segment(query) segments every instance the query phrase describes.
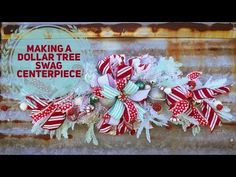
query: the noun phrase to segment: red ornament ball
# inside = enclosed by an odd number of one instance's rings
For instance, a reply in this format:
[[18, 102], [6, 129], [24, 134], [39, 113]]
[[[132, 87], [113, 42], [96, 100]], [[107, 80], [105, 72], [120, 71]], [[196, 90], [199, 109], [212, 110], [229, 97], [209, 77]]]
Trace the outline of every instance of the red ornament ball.
[[2, 111], [7, 111], [9, 107], [5, 105], [2, 105], [1, 108]]
[[217, 110], [221, 111], [223, 109], [223, 105], [221, 104], [219, 104], [216, 106]]
[[167, 124], [166, 129], [172, 129], [172, 125], [171, 124]]
[[70, 116], [74, 114], [75, 114], [75, 110], [76, 109], [72, 108], [71, 109], [67, 111], [67, 115]]
[[132, 130], [131, 130], [130, 134], [132, 135], [136, 135], [134, 134], [136, 133], [134, 129]]
[[193, 97], [193, 93], [190, 91], [187, 95], [188, 98], [192, 98]]
[[196, 86], [196, 82], [191, 80], [189, 81], [187, 82], [189, 83], [187, 83], [191, 89], [194, 89]]
[[160, 103], [156, 102], [154, 104], [153, 102], [152, 108], [157, 112], [161, 111], [162, 107]]

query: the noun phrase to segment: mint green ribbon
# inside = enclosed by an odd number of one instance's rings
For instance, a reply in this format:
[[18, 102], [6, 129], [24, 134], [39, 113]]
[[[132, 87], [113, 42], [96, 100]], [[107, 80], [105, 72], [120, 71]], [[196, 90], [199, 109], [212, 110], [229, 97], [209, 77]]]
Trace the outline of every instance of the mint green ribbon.
[[[108, 114], [114, 119], [118, 121], [120, 120], [124, 112], [125, 108], [125, 106], [123, 102], [118, 99], [117, 98], [113, 106], [108, 110]], [[108, 99], [114, 99], [121, 94], [121, 92], [115, 88], [112, 87], [108, 85], [105, 85], [103, 88], [103, 90], [101, 92], [104, 97]], [[139, 87], [134, 83], [130, 81], [128, 81], [128, 82], [123, 90], [127, 95], [132, 95], [136, 93], [139, 89]], [[135, 108], [136, 108], [138, 113], [138, 117], [139, 119], [143, 119], [143, 116], [146, 112], [146, 110], [142, 108], [139, 104], [135, 103], [134, 102]]]

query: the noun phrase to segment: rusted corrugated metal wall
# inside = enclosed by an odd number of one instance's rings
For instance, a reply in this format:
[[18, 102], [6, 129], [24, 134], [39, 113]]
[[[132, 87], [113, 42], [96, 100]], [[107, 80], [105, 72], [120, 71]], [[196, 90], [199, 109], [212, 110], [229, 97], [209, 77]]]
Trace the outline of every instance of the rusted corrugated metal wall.
[[[236, 72], [236, 32], [235, 23], [70, 23], [77, 26], [81, 31], [85, 33], [91, 44], [95, 54], [96, 58], [115, 53], [123, 53], [128, 56], [148, 53], [155, 56], [172, 56], [177, 60], [183, 63], [182, 71], [186, 73], [193, 70], [202, 70], [206, 79], [211, 75], [215, 78], [227, 77], [231, 81], [235, 82]], [[0, 121], [0, 153], [3, 154], [121, 154], [206, 154], [236, 154], [236, 122], [224, 123], [222, 127], [218, 127], [212, 134], [203, 128], [199, 135], [193, 138], [191, 131], [183, 132], [180, 127], [174, 127], [169, 130], [157, 127], [151, 130], [152, 144], [147, 142], [143, 134], [139, 140], [132, 136], [125, 135], [115, 137], [107, 135], [96, 134], [100, 143], [99, 146], [84, 143], [84, 135], [87, 129], [82, 126], [77, 126], [75, 130], [71, 132], [68, 140], [49, 140], [49, 137], [45, 135], [38, 136], [30, 134], [31, 123], [27, 113], [20, 112], [16, 100], [11, 100], [1, 97], [0, 105], [2, 117]], [[2, 46], [9, 37], [22, 23], [3, 23], [1, 28], [2, 40]], [[222, 97], [222, 101], [231, 108], [233, 115], [236, 116], [236, 87], [234, 86], [231, 93], [227, 96]], [[7, 88], [1, 84], [1, 93], [6, 92]], [[55, 23], [55, 24], [66, 27], [67, 24]], [[39, 23], [32, 24], [28, 27], [39, 25]]]

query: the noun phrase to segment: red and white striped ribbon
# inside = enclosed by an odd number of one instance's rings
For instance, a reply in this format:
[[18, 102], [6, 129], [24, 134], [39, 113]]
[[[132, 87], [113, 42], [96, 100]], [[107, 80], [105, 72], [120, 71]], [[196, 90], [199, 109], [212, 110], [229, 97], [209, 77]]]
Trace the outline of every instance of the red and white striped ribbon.
[[196, 90], [193, 91], [193, 95], [194, 99], [206, 99], [213, 98], [221, 94], [227, 93], [231, 91], [230, 90], [229, 86], [224, 86], [214, 89], [207, 88], [203, 88]]
[[49, 104], [47, 100], [45, 99], [38, 98], [37, 96], [29, 95], [27, 95], [26, 98], [26, 100], [30, 102], [32, 104], [26, 104], [28, 105], [27, 108], [28, 110], [39, 111], [45, 107]]
[[133, 73], [133, 68], [130, 66], [124, 64], [120, 64], [122, 65], [117, 66], [117, 69], [116, 80], [120, 79], [124, 79], [124, 78], [128, 80], [130, 79]]
[[[185, 111], [185, 110], [187, 106], [184, 102], [183, 100], [187, 100], [187, 97], [183, 90], [181, 90], [181, 88], [177, 86], [171, 89], [171, 93], [166, 96], [167, 100], [167, 103], [170, 107], [170, 111], [172, 111], [174, 117], [184, 112], [185, 113], [190, 116], [195, 118], [201, 125], [207, 125], [210, 127], [211, 133], [217, 125], [219, 125], [220, 121], [220, 117], [219, 116], [209, 104], [205, 101], [204, 100], [201, 106], [202, 108], [202, 113], [196, 108], [193, 106], [193, 102], [189, 104], [189, 108]], [[230, 90], [229, 86], [224, 86], [214, 89], [206, 88], [202, 88], [191, 92], [194, 100], [205, 99], [211, 99], [221, 94], [228, 93]], [[197, 77], [197, 75], [195, 75], [193, 78]]]
[[[134, 61], [137, 60], [142, 60], [142, 56], [140, 57], [135, 58], [131, 58], [127, 60], [125, 59], [125, 55], [121, 54], [123, 55], [114, 55], [108, 56], [101, 60], [97, 62], [97, 67], [99, 71], [102, 75], [107, 74], [111, 74], [117, 79], [127, 78], [129, 80], [131, 77], [133, 73], [134, 69]], [[141, 71], [143, 71], [147, 70], [150, 66], [150, 64], [143, 64], [141, 63], [136, 67], [140, 68]]]
[[180, 86], [175, 86], [177, 87], [171, 88], [171, 93], [167, 95], [166, 96], [167, 100], [167, 104], [170, 105], [171, 105], [182, 100], [186, 100], [187, 99], [186, 95], [183, 90], [182, 90]]
[[114, 70], [112, 69], [116, 68], [117, 65], [125, 63], [124, 62], [125, 56], [123, 55], [110, 55], [112, 56], [108, 56], [103, 59], [99, 61], [98, 60], [97, 67], [98, 69], [102, 75], [107, 74], [113, 74]]
[[98, 70], [99, 70], [101, 74], [112, 74], [112, 71], [110, 67], [110, 57], [107, 57], [102, 60], [98, 61], [97, 67], [98, 65]]
[[133, 124], [131, 123], [126, 122], [124, 116], [120, 119], [120, 120], [118, 124], [119, 125], [114, 126], [109, 124], [108, 125], [109, 119], [102, 119], [98, 122], [97, 127], [98, 128], [100, 133], [102, 133], [106, 134], [112, 131], [112, 129], [115, 133], [115, 135], [121, 135], [127, 132], [129, 132], [130, 133], [133, 129]]
[[61, 111], [57, 110], [53, 112], [53, 113], [45, 123], [41, 126], [43, 129], [52, 130], [58, 129], [64, 122], [66, 117], [65, 115], [66, 114]]
[[203, 101], [201, 105], [202, 109], [203, 116], [205, 117], [208, 122], [208, 126], [209, 126], [211, 133], [215, 128], [215, 127], [219, 125], [221, 121], [220, 117], [219, 116], [209, 104], [205, 101]]
[[37, 96], [33, 96], [29, 95], [31, 96], [26, 96], [26, 99], [32, 103], [31, 105], [28, 105], [28, 109], [32, 111], [31, 118], [36, 122], [42, 119], [47, 119], [43, 125], [41, 127], [44, 129], [50, 130], [54, 130], [58, 128], [62, 125], [66, 118], [65, 113], [73, 107], [73, 102], [71, 101], [72, 95], [69, 95], [64, 98], [57, 98], [52, 101], [47, 100], [43, 98], [38, 98]]

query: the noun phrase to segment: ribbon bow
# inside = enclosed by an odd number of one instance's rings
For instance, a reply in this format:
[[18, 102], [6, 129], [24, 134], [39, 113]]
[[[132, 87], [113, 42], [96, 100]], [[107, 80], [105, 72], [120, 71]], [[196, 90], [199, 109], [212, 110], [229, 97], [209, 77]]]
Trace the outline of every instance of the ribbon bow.
[[48, 130], [53, 130], [57, 129], [62, 125], [66, 118], [66, 112], [70, 110], [73, 106], [72, 98], [73, 99], [75, 94], [71, 93], [64, 97], [55, 98], [54, 100], [50, 100], [30, 95], [26, 96], [26, 97], [28, 104], [27, 109], [31, 110], [32, 111], [31, 118], [32, 118], [34, 122], [36, 122], [42, 119], [46, 119], [46, 120], [41, 127]]
[[[97, 79], [99, 87], [93, 87], [93, 92], [96, 96], [104, 98], [116, 100], [111, 108], [103, 115], [101, 120], [97, 126], [102, 133], [108, 133], [113, 130], [116, 135], [122, 134], [126, 132], [134, 133], [134, 127], [133, 123], [138, 119], [136, 118], [141, 118], [146, 111], [137, 103], [147, 98], [150, 89], [143, 90], [139, 90], [139, 88], [134, 82], [130, 80], [134, 71], [134, 67], [130, 59], [126, 62], [124, 55], [114, 55], [107, 57], [98, 62], [98, 69], [103, 75]], [[143, 64], [138, 67], [142, 67], [144, 70], [148, 68], [147, 64], [145, 68]]]
[[[179, 118], [175, 117], [183, 113], [184, 113], [189, 116], [194, 118], [198, 121], [200, 125], [208, 125], [209, 127], [211, 132], [213, 131], [216, 126], [220, 124], [220, 121], [221, 123], [220, 117], [214, 110], [207, 102], [206, 99], [211, 99], [221, 94], [228, 93], [231, 89], [227, 86], [223, 86], [215, 89], [207, 88], [202, 88], [194, 90], [195, 84], [191, 84], [191, 83], [195, 83], [195, 80], [198, 79], [201, 74], [202, 73], [194, 71], [188, 74], [187, 76], [189, 80], [188, 85], [190, 82], [190, 89], [188, 89], [178, 86], [171, 88], [171, 92], [169, 94], [166, 89], [164, 90], [166, 93], [167, 103], [170, 107], [170, 109], [169, 109], [172, 113], [172, 120], [175, 120]], [[195, 105], [198, 103], [201, 109], [199, 110]]]

